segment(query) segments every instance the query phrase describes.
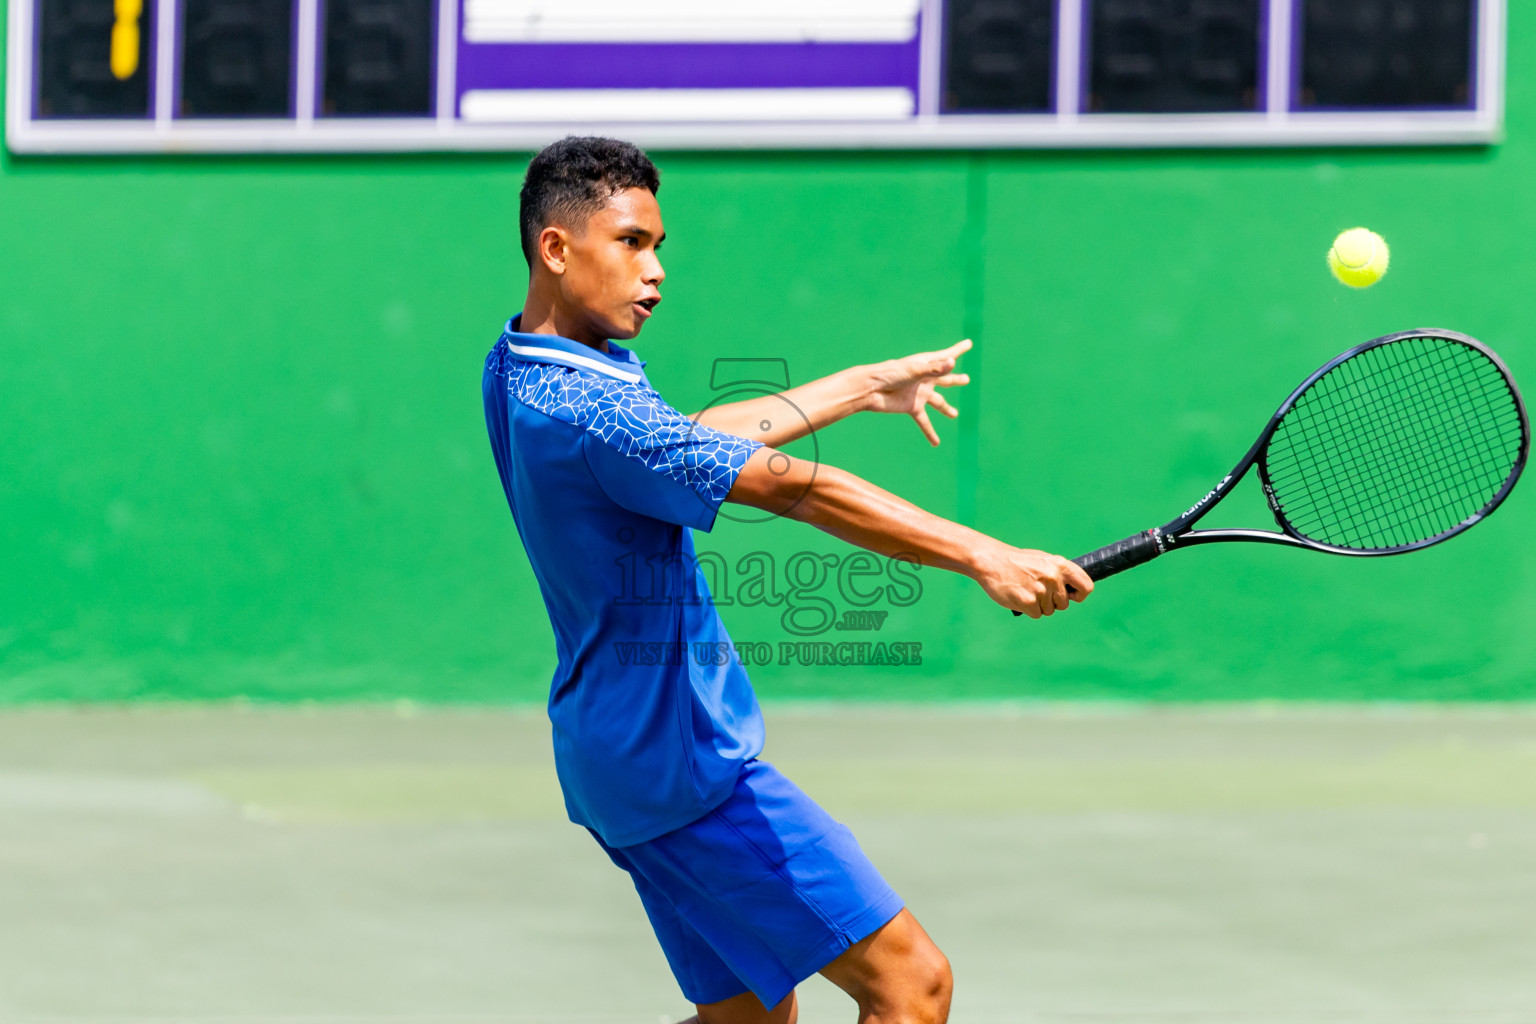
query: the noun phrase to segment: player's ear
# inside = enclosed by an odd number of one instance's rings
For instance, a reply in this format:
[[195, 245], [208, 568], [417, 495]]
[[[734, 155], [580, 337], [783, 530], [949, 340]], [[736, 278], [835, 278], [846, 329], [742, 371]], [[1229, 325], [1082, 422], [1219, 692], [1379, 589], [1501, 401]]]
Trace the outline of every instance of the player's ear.
[[566, 233], [560, 228], [552, 225], [544, 228], [540, 233], [537, 240], [537, 252], [538, 258], [548, 271], [558, 276], [565, 273], [568, 247]]

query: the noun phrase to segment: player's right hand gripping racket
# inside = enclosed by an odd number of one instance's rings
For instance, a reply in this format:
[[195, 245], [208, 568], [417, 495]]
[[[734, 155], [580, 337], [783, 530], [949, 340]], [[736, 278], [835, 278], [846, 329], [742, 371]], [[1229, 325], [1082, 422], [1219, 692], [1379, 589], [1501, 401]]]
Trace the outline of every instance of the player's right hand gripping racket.
[[[1523, 401], [1506, 365], [1489, 348], [1469, 336], [1448, 330], [1422, 329], [1380, 337], [1344, 352], [1308, 377], [1279, 407], [1247, 454], [1218, 485], [1175, 520], [1072, 560], [1096, 581], [1145, 563], [1171, 550], [1211, 543], [1244, 541], [1280, 544], [1343, 555], [1380, 556], [1417, 550], [1453, 537], [1487, 517], [1511, 492], [1527, 460], [1530, 429]], [[1246, 529], [1192, 529], [1255, 464], [1280, 532]]]

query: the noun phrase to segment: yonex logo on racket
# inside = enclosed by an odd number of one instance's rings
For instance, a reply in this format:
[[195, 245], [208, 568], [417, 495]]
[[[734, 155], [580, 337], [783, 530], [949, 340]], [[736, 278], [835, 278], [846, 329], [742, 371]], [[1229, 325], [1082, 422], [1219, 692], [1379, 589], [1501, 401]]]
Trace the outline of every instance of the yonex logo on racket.
[[1232, 474], [1229, 473], [1219, 484], [1182, 514], [1185, 517], [1190, 516], [1206, 504], [1222, 490], [1232, 480]]
[[1272, 512], [1277, 516], [1283, 516], [1283, 509], [1275, 493], [1272, 485], [1267, 481], [1262, 484], [1262, 488]]

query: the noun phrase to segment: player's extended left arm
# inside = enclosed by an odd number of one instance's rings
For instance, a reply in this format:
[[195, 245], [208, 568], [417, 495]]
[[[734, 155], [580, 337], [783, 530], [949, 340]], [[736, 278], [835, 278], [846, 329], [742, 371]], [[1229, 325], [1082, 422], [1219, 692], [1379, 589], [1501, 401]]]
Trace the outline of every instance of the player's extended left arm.
[[[771, 447], [786, 444], [854, 413], [864, 411], [905, 413], [913, 417], [932, 446], [941, 443], [927, 413], [930, 407], [953, 419], [959, 414], [935, 389], [969, 384], [969, 375], [952, 372], [960, 355], [973, 346], [969, 339], [944, 349], [862, 366], [856, 366], [781, 393], [713, 407], [691, 417], [697, 422], [729, 434], [757, 440]], [[783, 402], [788, 400], [802, 415], [783, 416]]]
[[798, 459], [768, 447], [755, 451], [735, 480], [726, 500], [751, 506], [809, 524], [850, 543], [888, 557], [904, 557], [969, 576], [998, 604], [1035, 618], [1067, 608], [1069, 600], [1083, 601], [1093, 589], [1093, 582], [1081, 568], [1065, 558], [1037, 550], [1017, 548], [979, 532], [930, 513], [846, 471]]

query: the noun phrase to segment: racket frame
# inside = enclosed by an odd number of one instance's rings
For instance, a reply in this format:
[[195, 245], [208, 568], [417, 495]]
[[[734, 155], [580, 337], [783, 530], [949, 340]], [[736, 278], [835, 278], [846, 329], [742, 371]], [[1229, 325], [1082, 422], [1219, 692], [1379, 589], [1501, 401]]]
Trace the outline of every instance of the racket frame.
[[[1404, 553], [1424, 548], [1451, 538], [1490, 515], [1504, 501], [1521, 475], [1529, 454], [1530, 430], [1525, 403], [1506, 364], [1486, 345], [1463, 333], [1444, 329], [1422, 328], [1378, 337], [1345, 351], [1312, 373], [1283, 401], [1246, 454], [1220, 483], [1180, 516], [1161, 527], [1148, 531], [1157, 545], [1159, 555], [1174, 548], [1233, 541], [1259, 542], [1306, 548], [1339, 555], [1372, 557]], [[1365, 549], [1332, 545], [1303, 536], [1288, 523], [1270, 482], [1267, 461], [1267, 448], [1284, 417], [1293, 409], [1297, 401], [1319, 380], [1341, 364], [1369, 350], [1405, 340], [1422, 337], [1447, 340], [1472, 348], [1488, 359], [1499, 370], [1515, 404], [1521, 428], [1521, 445], [1514, 464], [1496, 495], [1475, 514], [1432, 537], [1404, 545]], [[1216, 506], [1246, 475], [1257, 462], [1261, 487], [1280, 532], [1252, 529], [1192, 530], [1193, 526]]]
[[[1529, 454], [1530, 429], [1526, 406], [1505, 362], [1487, 346], [1466, 334], [1446, 329], [1422, 328], [1377, 337], [1343, 352], [1307, 377], [1280, 405], [1243, 458], [1213, 489], [1178, 517], [1163, 526], [1153, 528], [1072, 560], [1098, 581], [1153, 559], [1173, 549], [1212, 543], [1246, 541], [1297, 547], [1346, 556], [1367, 557], [1399, 554], [1421, 549], [1454, 537], [1493, 513], [1509, 494], [1521, 475]], [[1328, 544], [1302, 535], [1289, 524], [1274, 492], [1268, 473], [1267, 448], [1279, 426], [1303, 394], [1334, 368], [1368, 350], [1414, 338], [1430, 338], [1455, 342], [1476, 350], [1490, 361], [1501, 374], [1516, 408], [1521, 432], [1520, 447], [1513, 465], [1495, 496], [1473, 515], [1432, 537], [1404, 545], [1382, 548], [1353, 548]], [[1260, 483], [1280, 532], [1254, 529], [1193, 529], [1258, 463]]]

